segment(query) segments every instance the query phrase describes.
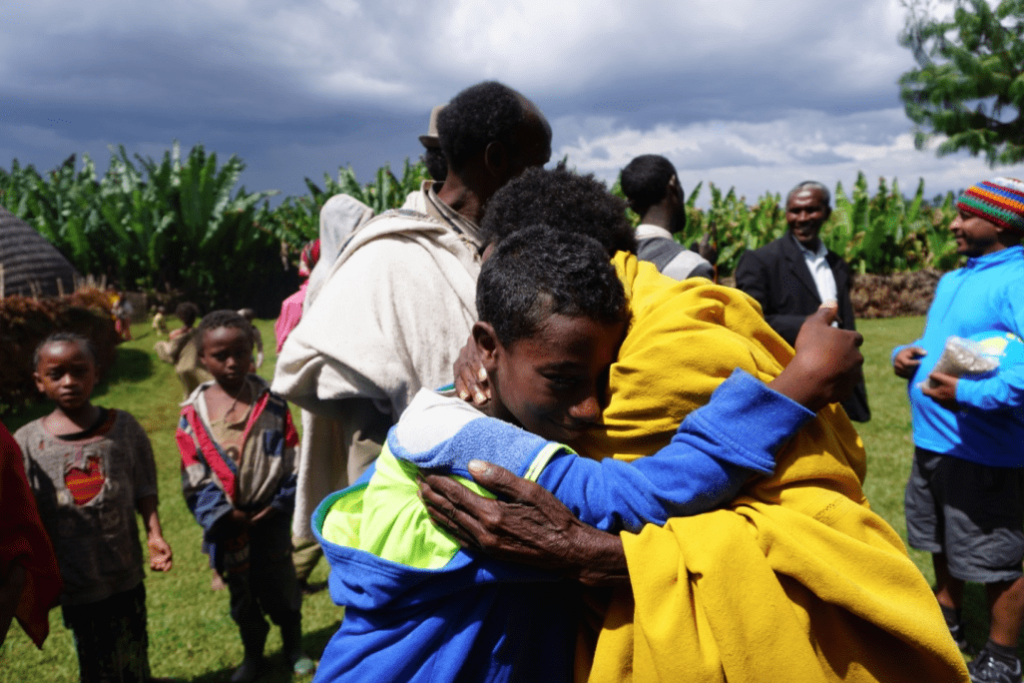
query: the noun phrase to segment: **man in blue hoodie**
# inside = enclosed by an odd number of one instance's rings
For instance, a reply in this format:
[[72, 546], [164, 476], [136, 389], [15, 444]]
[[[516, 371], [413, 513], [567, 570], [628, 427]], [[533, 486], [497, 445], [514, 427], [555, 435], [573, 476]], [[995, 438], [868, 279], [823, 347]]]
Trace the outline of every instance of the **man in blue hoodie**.
[[964, 267], [945, 275], [939, 283], [922, 338], [909, 345], [896, 348], [893, 355], [894, 373], [908, 380], [916, 452], [905, 498], [909, 545], [933, 553], [938, 599], [955, 640], [965, 650], [968, 645], [960, 618], [964, 581], [985, 583], [991, 611], [989, 639], [981, 653], [969, 665], [972, 681], [1022, 682], [1021, 663], [1015, 652], [1024, 612], [1024, 447], [1024, 365], [1005, 358], [997, 372], [956, 377], [933, 370], [950, 336], [972, 339], [997, 352], [1017, 345], [1024, 332], [1024, 253], [1020, 244], [1024, 233], [1024, 182], [1009, 178], [998, 178], [969, 187], [957, 202], [958, 215], [950, 226], [959, 253], [969, 257]]

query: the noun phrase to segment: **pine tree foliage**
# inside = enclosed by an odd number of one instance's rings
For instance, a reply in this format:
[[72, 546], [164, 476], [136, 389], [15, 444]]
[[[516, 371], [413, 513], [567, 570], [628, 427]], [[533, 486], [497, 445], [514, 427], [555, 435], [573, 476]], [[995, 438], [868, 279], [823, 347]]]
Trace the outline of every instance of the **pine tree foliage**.
[[934, 5], [926, 0], [910, 0], [904, 4], [908, 10], [907, 23], [900, 37], [901, 44], [912, 51], [918, 66], [902, 75], [899, 81], [906, 114], [917, 125], [915, 144], [921, 150], [933, 136], [946, 136], [936, 150], [940, 156], [967, 149], [974, 156], [983, 155], [990, 165], [1019, 163], [1024, 157], [1024, 0], [1002, 0], [993, 6], [985, 0], [954, 0], [952, 18], [936, 19]]

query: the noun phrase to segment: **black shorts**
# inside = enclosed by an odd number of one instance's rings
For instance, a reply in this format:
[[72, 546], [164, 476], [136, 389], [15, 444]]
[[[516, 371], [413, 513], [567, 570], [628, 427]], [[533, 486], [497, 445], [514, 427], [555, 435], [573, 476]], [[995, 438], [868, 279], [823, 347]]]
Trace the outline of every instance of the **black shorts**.
[[933, 553], [945, 553], [950, 574], [957, 579], [982, 583], [1011, 581], [1021, 577], [1024, 557], [1024, 469], [988, 466], [916, 447], [911, 474], [905, 493], [905, 510], [909, 544], [914, 548]]

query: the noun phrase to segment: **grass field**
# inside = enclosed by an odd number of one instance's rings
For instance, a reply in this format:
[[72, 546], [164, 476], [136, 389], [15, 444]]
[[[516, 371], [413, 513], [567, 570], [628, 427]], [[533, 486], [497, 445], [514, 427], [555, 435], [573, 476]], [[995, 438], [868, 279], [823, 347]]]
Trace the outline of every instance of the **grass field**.
[[[154, 675], [208, 683], [226, 681], [243, 656], [237, 629], [228, 614], [228, 591], [211, 592], [206, 557], [200, 553], [200, 531], [180, 495], [179, 455], [173, 437], [182, 392], [171, 367], [158, 361], [152, 351], [155, 339], [146, 324], [133, 327], [136, 339], [121, 346], [117, 364], [93, 395], [97, 404], [131, 411], [150, 435], [156, 456], [162, 501], [160, 512], [166, 536], [174, 551], [174, 569], [168, 574], [147, 573], [150, 655]], [[868, 473], [865, 488], [873, 507], [905, 538], [902, 496], [912, 454], [910, 418], [903, 381], [893, 376], [888, 359], [893, 345], [911, 341], [921, 333], [923, 317], [863, 321], [858, 324], [865, 337], [865, 373], [873, 417], [871, 422], [859, 428], [868, 452]], [[77, 680], [77, 664], [70, 632], [63, 627], [59, 609], [51, 612], [51, 635], [40, 652], [16, 625], [0, 650], [0, 683], [31, 682], [63, 683]], [[303, 607], [304, 647], [316, 659], [340, 622], [341, 610], [332, 604], [325, 590], [305, 599]], [[979, 647], [987, 638], [987, 612], [981, 587], [968, 587], [966, 606], [969, 639]], [[293, 679], [280, 653], [280, 636], [275, 627], [266, 646], [271, 669], [261, 680], [269, 682]], [[257, 321], [267, 346], [267, 359], [259, 374], [270, 379], [275, 360], [272, 321]], [[3, 420], [11, 431], [49, 411], [44, 404]], [[930, 581], [934, 578], [929, 555], [911, 550], [913, 560]], [[326, 565], [321, 561], [311, 580], [320, 583], [326, 579]]]

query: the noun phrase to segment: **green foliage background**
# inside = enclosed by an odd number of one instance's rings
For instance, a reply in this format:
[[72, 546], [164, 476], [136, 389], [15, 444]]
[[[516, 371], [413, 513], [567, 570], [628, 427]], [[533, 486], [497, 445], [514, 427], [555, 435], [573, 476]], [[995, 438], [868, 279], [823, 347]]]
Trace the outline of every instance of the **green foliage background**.
[[[13, 160], [9, 171], [0, 167], [0, 204], [31, 224], [84, 274], [102, 275], [122, 289], [176, 293], [207, 308], [252, 306], [265, 316], [276, 314], [281, 300], [298, 286], [294, 267], [303, 244], [319, 235], [319, 210], [333, 194], [349, 193], [379, 213], [398, 206], [429, 177], [423, 164], [404, 161], [399, 177], [387, 165], [377, 170], [372, 180], [362, 185], [351, 167], [339, 167], [336, 178], [325, 172], [322, 185], [305, 178], [308, 195], [288, 198], [272, 209], [268, 200], [277, 190], [250, 192], [236, 186], [245, 165], [236, 155], [219, 164], [217, 155], [197, 145], [183, 156], [176, 142], [158, 161], [137, 155], [131, 159], [122, 145], [112, 150], [109, 171], [99, 177], [92, 159], [84, 155], [78, 171], [74, 154], [55, 170], [44, 173]], [[849, 193], [838, 183], [834, 193], [834, 211], [821, 232], [827, 246], [845, 258], [857, 272], [882, 274], [934, 268], [944, 271], [956, 266], [955, 244], [947, 228], [955, 214], [951, 192], [933, 204], [925, 200], [923, 180], [911, 198], [904, 197], [897, 182], [880, 181], [872, 194], [864, 173], [859, 173]], [[786, 231], [784, 197], [768, 192], [749, 205], [745, 198], [708, 182], [709, 207], [696, 207], [705, 185], [701, 182], [689, 192], [687, 228], [676, 238], [688, 246], [708, 233], [719, 248], [718, 274], [730, 275], [744, 252], [765, 245]], [[622, 194], [617, 182], [611, 191]]]
[[967, 149], [973, 156], [984, 155], [990, 165], [1016, 163], [1024, 160], [1024, 17], [1024, 0], [1002, 0], [993, 7], [987, 0], [955, 0], [952, 18], [946, 19], [934, 18], [930, 0], [909, 0], [906, 26], [900, 37], [900, 43], [912, 51], [918, 66], [902, 75], [899, 82], [906, 113], [917, 125], [916, 146], [920, 149], [935, 135], [947, 136], [937, 149], [939, 156]]

